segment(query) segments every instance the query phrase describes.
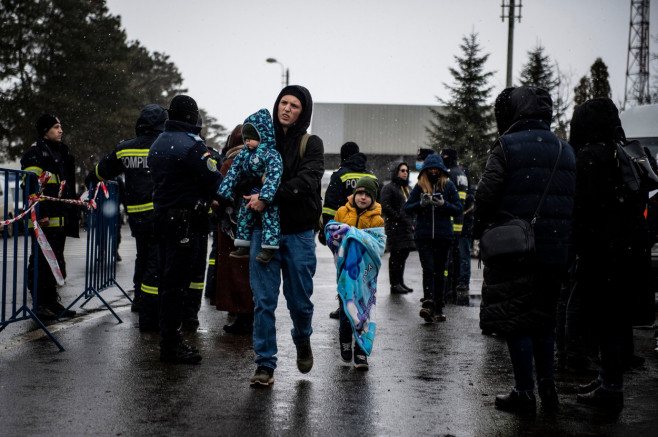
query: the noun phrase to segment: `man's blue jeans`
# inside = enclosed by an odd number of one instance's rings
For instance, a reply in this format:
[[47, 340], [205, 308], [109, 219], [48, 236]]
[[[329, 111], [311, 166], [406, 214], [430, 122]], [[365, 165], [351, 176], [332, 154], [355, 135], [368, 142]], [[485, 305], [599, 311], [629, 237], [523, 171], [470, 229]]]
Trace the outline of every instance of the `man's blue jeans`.
[[313, 304], [310, 299], [313, 292], [313, 279], [317, 262], [315, 252], [314, 231], [310, 230], [295, 234], [281, 235], [279, 247], [271, 261], [266, 264], [256, 260], [256, 256], [261, 250], [262, 229], [256, 228], [252, 234], [250, 260], [250, 283], [254, 298], [254, 320], [253, 343], [255, 354], [255, 364], [276, 369], [277, 355], [275, 316], [281, 283], [283, 279], [283, 291], [294, 327], [291, 332], [293, 341], [296, 345], [308, 340], [312, 333]]
[[515, 390], [521, 392], [530, 391], [534, 391], [533, 364], [533, 357], [538, 381], [545, 379], [554, 379], [553, 363], [554, 359], [554, 333], [547, 334], [525, 335], [516, 335], [510, 334], [507, 338], [507, 343], [514, 372], [515, 382]]

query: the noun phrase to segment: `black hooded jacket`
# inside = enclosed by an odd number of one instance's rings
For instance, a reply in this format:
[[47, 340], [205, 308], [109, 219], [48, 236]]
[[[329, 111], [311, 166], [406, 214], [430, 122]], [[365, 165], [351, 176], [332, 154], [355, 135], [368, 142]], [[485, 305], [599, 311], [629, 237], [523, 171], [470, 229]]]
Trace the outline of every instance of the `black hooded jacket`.
[[545, 289], [534, 281], [551, 271], [551, 277], [559, 277], [566, 270], [571, 233], [571, 222], [575, 189], [575, 156], [570, 145], [558, 139], [550, 130], [552, 103], [547, 91], [534, 87], [520, 87], [500, 95], [496, 102], [496, 113], [501, 136], [493, 146], [475, 196], [475, 224], [474, 237], [478, 239], [487, 225], [496, 222], [504, 212], [530, 221], [538, 205], [556, 161], [561, 142], [562, 150], [556, 171], [534, 228], [536, 249], [534, 264], [524, 265], [515, 261], [485, 266], [480, 315], [480, 328], [506, 334], [511, 333], [550, 332], [554, 327], [559, 286], [554, 289]]
[[390, 165], [391, 175], [391, 182], [387, 184], [381, 189], [380, 202], [382, 206], [382, 214], [385, 220], [385, 230], [387, 237], [386, 244], [390, 251], [396, 250], [405, 249], [413, 250], [415, 247], [413, 232], [413, 216], [407, 214], [405, 210], [405, 205], [410, 193], [408, 180], [403, 180], [397, 176], [401, 165], [409, 166], [406, 162], [395, 162]]
[[153, 210], [153, 202], [152, 198], [153, 184], [147, 163], [147, 159], [150, 147], [160, 133], [164, 132], [164, 125], [167, 118], [167, 111], [159, 105], [153, 104], [144, 107], [141, 112], [136, 124], [136, 137], [122, 142], [116, 146], [114, 150], [103, 158], [87, 176], [85, 180], [87, 185], [112, 179], [125, 172], [126, 198], [127, 212], [132, 218], [150, 216]]
[[[62, 142], [55, 142], [40, 138], [32, 146], [27, 149], [20, 161], [22, 170], [34, 172], [37, 176], [41, 176], [43, 172], [51, 172], [51, 177], [43, 189], [43, 195], [58, 198], [61, 182], [66, 181], [60, 197], [68, 200], [76, 198], [75, 187], [75, 161], [74, 156], [70, 154], [68, 146]], [[45, 201], [39, 203], [39, 218], [50, 217], [50, 224], [41, 226], [51, 228], [64, 228], [68, 236], [79, 237], [78, 207], [55, 201]], [[28, 187], [31, 195], [35, 192], [36, 186], [32, 184]]]
[[[308, 230], [315, 229], [320, 217], [322, 207], [321, 194], [321, 181], [324, 170], [324, 149], [322, 139], [312, 134], [308, 140], [304, 155], [300, 156], [301, 141], [310, 124], [313, 104], [311, 96], [307, 89], [298, 85], [290, 85], [281, 90], [274, 104], [273, 117], [276, 139], [276, 148], [281, 155], [283, 163], [283, 175], [273, 203], [279, 206], [280, 212], [281, 234], [295, 234]], [[278, 108], [280, 100], [284, 95], [293, 95], [297, 97], [301, 97], [302, 111], [297, 121], [284, 132], [283, 127], [278, 118]]]

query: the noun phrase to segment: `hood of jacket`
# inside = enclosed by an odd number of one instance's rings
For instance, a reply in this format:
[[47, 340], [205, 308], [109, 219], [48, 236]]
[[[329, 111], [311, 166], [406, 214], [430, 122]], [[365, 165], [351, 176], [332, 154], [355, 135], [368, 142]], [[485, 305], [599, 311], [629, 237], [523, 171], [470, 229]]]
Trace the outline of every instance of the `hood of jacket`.
[[619, 116], [618, 109], [611, 99], [607, 98], [597, 98], [588, 100], [575, 108], [570, 124], [570, 138], [569, 142], [575, 150], [578, 150], [588, 143], [595, 143], [599, 142], [609, 144], [624, 137], [624, 135]]
[[156, 104], [149, 104], [143, 108], [137, 121], [135, 130], [138, 137], [147, 134], [158, 134], [164, 131], [165, 122], [168, 118], [167, 112], [165, 108]]
[[365, 154], [360, 152], [353, 155], [345, 160], [341, 164], [341, 168], [348, 168], [352, 171], [357, 172], [365, 172], [367, 163], [367, 158]]
[[448, 174], [448, 171], [440, 155], [436, 154], [430, 154], [425, 160], [421, 169], [421, 173], [431, 168], [437, 168], [444, 172], [444, 173]]
[[260, 142], [258, 148], [262, 150], [269, 149], [274, 149], [276, 144], [272, 118], [268, 110], [263, 108], [246, 118], [243, 123], [243, 130], [245, 125], [250, 125], [254, 127], [258, 133], [260, 138]]
[[291, 126], [287, 130], [286, 136], [293, 137], [306, 133], [311, 121], [313, 103], [310, 92], [305, 87], [298, 85], [290, 85], [282, 89], [275, 102], [273, 111], [274, 117], [273, 124], [274, 122], [275, 133], [283, 135], [283, 128], [278, 118], [278, 105], [283, 96], [288, 95], [292, 95], [300, 99], [302, 106], [302, 110], [297, 121]]
[[391, 181], [401, 186], [408, 186], [409, 183], [408, 178], [406, 180], [398, 177], [398, 173], [401, 166], [405, 165], [408, 169], [410, 165], [404, 161], [394, 161], [389, 164], [389, 169], [391, 176]]
[[499, 135], [503, 135], [515, 123], [521, 120], [531, 119], [542, 120], [550, 126], [552, 118], [552, 100], [549, 93], [544, 89], [532, 86], [522, 86], [514, 88], [506, 88], [497, 98], [495, 104], [495, 112]]

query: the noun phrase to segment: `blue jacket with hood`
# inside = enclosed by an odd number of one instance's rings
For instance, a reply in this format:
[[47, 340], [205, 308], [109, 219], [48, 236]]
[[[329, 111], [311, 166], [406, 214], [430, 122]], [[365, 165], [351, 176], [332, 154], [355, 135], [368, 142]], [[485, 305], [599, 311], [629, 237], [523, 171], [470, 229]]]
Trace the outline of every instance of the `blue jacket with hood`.
[[[419, 183], [413, 188], [409, 196], [405, 209], [410, 214], [415, 214], [416, 216], [414, 223], [414, 237], [416, 240], [421, 239], [453, 239], [453, 229], [452, 218], [461, 214], [463, 209], [456, 187], [452, 181], [447, 180], [443, 190], [437, 189], [432, 195], [442, 194], [444, 201], [444, 205], [437, 207], [431, 204], [424, 207], [420, 206], [421, 195], [423, 191]], [[431, 168], [437, 168], [447, 175], [448, 171], [443, 162], [442, 158], [437, 154], [432, 154], [426, 158], [419, 176]]]
[[265, 179], [260, 190], [259, 199], [268, 204], [272, 203], [280, 183], [283, 170], [281, 155], [275, 148], [276, 144], [272, 117], [267, 109], [262, 109], [246, 118], [242, 126], [251, 125], [256, 129], [260, 138], [260, 142], [257, 148], [252, 150], [244, 146], [235, 158], [227, 174], [219, 188], [218, 194], [222, 197], [227, 198], [231, 197], [238, 182], [245, 177], [260, 177], [265, 173]]

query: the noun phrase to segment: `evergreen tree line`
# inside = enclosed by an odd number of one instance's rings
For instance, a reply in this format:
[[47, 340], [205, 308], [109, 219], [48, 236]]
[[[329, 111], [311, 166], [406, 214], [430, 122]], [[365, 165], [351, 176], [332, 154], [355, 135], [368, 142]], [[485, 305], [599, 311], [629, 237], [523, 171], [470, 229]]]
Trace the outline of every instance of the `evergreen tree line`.
[[[137, 41], [128, 42], [119, 17], [110, 15], [105, 0], [0, 0], [0, 133], [0, 161], [18, 157], [36, 140], [35, 121], [44, 112], [51, 112], [62, 119], [65, 135], [64, 142], [71, 145], [81, 167], [87, 171], [120, 140], [135, 137], [135, 124], [141, 108], [147, 104], [156, 103], [166, 107], [173, 96], [187, 91], [182, 87], [183, 78], [175, 66], [164, 53], [150, 52]], [[224, 134], [224, 128], [201, 110], [206, 128], [204, 132], [211, 142]]]
[[[461, 55], [454, 56], [456, 67], [448, 69], [454, 81], [453, 85], [443, 84], [449, 92], [449, 99], [436, 98], [443, 108], [436, 110], [430, 108], [433, 119], [426, 128], [429, 146], [438, 152], [445, 147], [458, 150], [459, 162], [469, 170], [472, 182], [478, 182], [486, 163], [487, 152], [498, 135], [496, 127], [492, 101], [492, 86], [488, 85], [495, 72], [485, 70], [485, 64], [490, 54], [483, 53], [477, 38], [477, 32], [462, 38]], [[597, 58], [591, 67], [590, 74], [581, 78], [577, 86], [571, 89], [570, 79], [545, 52], [545, 48], [540, 45], [528, 52], [528, 60], [522, 67], [520, 75], [515, 86], [536, 86], [548, 90], [553, 100], [553, 120], [551, 128], [555, 134], [562, 139], [568, 140], [568, 129], [573, 106], [592, 98], [603, 97], [611, 97], [608, 68], [601, 58]]]

